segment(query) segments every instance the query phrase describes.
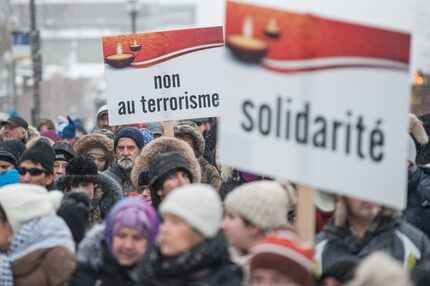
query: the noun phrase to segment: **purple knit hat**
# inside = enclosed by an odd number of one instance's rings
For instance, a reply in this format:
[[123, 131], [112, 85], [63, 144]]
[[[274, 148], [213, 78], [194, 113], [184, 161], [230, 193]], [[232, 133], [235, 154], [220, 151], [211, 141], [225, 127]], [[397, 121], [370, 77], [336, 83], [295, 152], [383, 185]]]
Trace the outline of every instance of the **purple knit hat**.
[[105, 220], [105, 231], [104, 236], [109, 250], [112, 251], [112, 243], [115, 233], [123, 227], [129, 227], [133, 228], [146, 237], [149, 246], [152, 246], [158, 233], [159, 223], [157, 215], [153, 207], [140, 198], [125, 198], [115, 204], [108, 214]]

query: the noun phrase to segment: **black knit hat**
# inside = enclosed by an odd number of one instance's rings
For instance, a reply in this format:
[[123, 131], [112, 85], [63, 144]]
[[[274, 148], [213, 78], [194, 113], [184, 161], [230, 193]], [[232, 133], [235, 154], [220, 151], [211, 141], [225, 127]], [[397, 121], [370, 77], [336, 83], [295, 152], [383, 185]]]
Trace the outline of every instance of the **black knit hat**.
[[52, 174], [54, 165], [55, 154], [53, 149], [46, 141], [42, 140], [37, 140], [34, 145], [25, 151], [20, 158], [18, 163], [20, 163], [26, 160], [30, 160], [34, 163], [38, 163], [42, 165], [48, 172]]
[[128, 128], [121, 129], [116, 135], [114, 141], [114, 149], [116, 150], [117, 145], [120, 138], [129, 138], [135, 141], [136, 145], [141, 150], [144, 145], [144, 138], [142, 134], [137, 128], [127, 127]]
[[321, 276], [320, 281], [322, 281], [326, 278], [332, 277], [343, 284], [349, 282], [353, 277], [355, 269], [358, 265], [360, 261], [358, 258], [351, 256], [347, 256], [345, 257], [339, 258], [333, 261], [328, 265], [324, 271]]
[[61, 141], [54, 143], [53, 147], [55, 154], [55, 161], [59, 160], [68, 161], [72, 159], [76, 154], [73, 148], [69, 143]]
[[160, 188], [168, 177], [173, 173], [179, 170], [183, 170], [188, 176], [192, 183], [192, 174], [188, 162], [176, 152], [167, 152], [159, 154], [153, 157], [149, 164], [148, 177], [149, 175], [149, 183], [154, 190], [156, 190]]
[[21, 140], [11, 139], [13, 140], [9, 140], [0, 142], [0, 160], [8, 162], [12, 164], [13, 164], [16, 168], [18, 164], [18, 160], [22, 154], [26, 149], [25, 145], [24, 144]]
[[58, 216], [62, 217], [70, 229], [72, 233], [75, 242], [78, 243], [82, 240], [84, 236], [89, 223], [90, 201], [88, 196], [85, 192], [81, 191], [67, 192], [64, 196], [60, 207], [57, 212]]
[[99, 180], [97, 167], [95, 163], [90, 159], [86, 157], [82, 156], [76, 156], [69, 161], [65, 171], [67, 171], [63, 178], [63, 183], [66, 189], [68, 189], [75, 185], [84, 182], [98, 184]]

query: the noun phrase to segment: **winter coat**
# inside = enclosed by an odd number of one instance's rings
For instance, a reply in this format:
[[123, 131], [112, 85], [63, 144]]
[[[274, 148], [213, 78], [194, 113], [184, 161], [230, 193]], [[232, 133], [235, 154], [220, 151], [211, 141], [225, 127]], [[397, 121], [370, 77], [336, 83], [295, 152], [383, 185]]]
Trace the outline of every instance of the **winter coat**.
[[242, 272], [239, 266], [231, 262], [227, 247], [227, 243], [221, 231], [216, 237], [209, 239], [185, 253], [170, 258], [162, 256], [158, 247], [153, 248], [147, 252], [143, 261], [140, 265], [136, 272], [139, 283], [136, 285], [151, 286], [221, 286], [241, 286]]
[[130, 175], [118, 165], [117, 160], [115, 160], [107, 170], [103, 172], [102, 173], [108, 176], [113, 179], [121, 186], [123, 194], [123, 196], [128, 196], [126, 195], [133, 191], [133, 187], [131, 182]]
[[114, 160], [115, 157], [113, 140], [106, 136], [101, 134], [93, 133], [84, 136], [77, 140], [73, 147], [75, 151], [77, 156], [86, 156], [89, 151], [94, 148], [101, 148], [105, 152], [106, 156], [106, 169], [108, 169], [111, 164]]
[[[100, 181], [100, 185], [95, 191], [95, 199], [90, 203], [93, 207], [95, 202], [99, 206], [100, 212], [101, 220], [105, 217], [113, 205], [123, 197], [122, 189], [119, 184], [113, 179], [103, 172], [99, 172], [98, 175]], [[60, 176], [54, 183], [54, 189], [64, 191], [63, 176]]]
[[135, 285], [130, 275], [131, 271], [134, 268], [120, 266], [116, 260], [107, 249], [107, 246], [104, 240], [104, 225], [97, 225], [90, 231], [80, 245], [77, 256], [78, 265], [69, 282], [69, 286], [91, 286], [95, 285], [102, 286], [120, 286]]
[[143, 169], [148, 166], [153, 157], [158, 154], [167, 152], [172, 151], [176, 152], [184, 158], [185, 158], [188, 163], [190, 167], [190, 170], [193, 176], [193, 183], [199, 183], [201, 180], [201, 171], [200, 166], [196, 158], [192, 149], [186, 142], [176, 138], [170, 137], [161, 137], [152, 141], [147, 145], [145, 145], [140, 154], [136, 159], [131, 173], [131, 178], [134, 186], [138, 190], [138, 178]]
[[322, 232], [317, 235], [315, 251], [315, 260], [317, 267], [317, 272], [319, 275], [324, 272], [327, 266], [338, 257], [354, 256], [361, 259], [373, 252], [380, 250], [387, 252], [402, 264], [405, 268], [409, 269], [421, 264], [430, 258], [430, 242], [426, 235], [402, 219], [385, 216], [377, 216], [362, 239], [357, 238], [353, 233], [350, 226], [347, 224], [343, 227], [335, 227], [333, 220], [326, 224]]
[[61, 218], [55, 215], [48, 215], [31, 220], [24, 224], [18, 233], [14, 236], [11, 248], [7, 255], [9, 259], [11, 267], [13, 273], [14, 285], [19, 286], [50, 286], [65, 285], [76, 266], [74, 255], [74, 243], [71, 233], [66, 224]]
[[218, 171], [215, 166], [209, 164], [207, 160], [202, 157], [201, 156], [198, 160], [201, 167], [201, 172], [202, 176], [201, 179], [201, 183], [208, 184], [212, 186], [215, 190], [219, 190], [221, 186], [222, 181]]
[[404, 213], [404, 218], [410, 223], [415, 226], [422, 231], [430, 238], [430, 224], [428, 223], [430, 219], [430, 176], [424, 172], [425, 170], [420, 167], [416, 167], [415, 170], [409, 171], [408, 178], [408, 192], [407, 207]]

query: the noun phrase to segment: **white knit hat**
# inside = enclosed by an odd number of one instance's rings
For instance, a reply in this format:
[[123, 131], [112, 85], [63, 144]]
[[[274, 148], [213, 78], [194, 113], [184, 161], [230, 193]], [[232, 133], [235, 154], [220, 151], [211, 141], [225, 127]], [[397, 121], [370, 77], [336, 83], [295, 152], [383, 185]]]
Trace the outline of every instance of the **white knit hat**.
[[259, 181], [255, 182], [249, 183], [236, 188], [230, 193], [226, 197], [224, 204], [226, 209], [231, 209], [237, 212], [247, 220], [253, 224], [266, 230], [282, 226], [287, 225], [288, 197], [286, 192], [279, 183], [271, 181]]
[[47, 189], [41, 186], [30, 184], [13, 184], [0, 188], [0, 203], [6, 214], [8, 220], [15, 234], [19, 231], [22, 225], [26, 222], [35, 218], [43, 216], [47, 214], [55, 213], [60, 206], [63, 194], [58, 191], [52, 191], [48, 192]]
[[213, 188], [208, 185], [200, 184], [191, 184], [176, 189], [171, 192], [160, 205], [160, 213], [164, 214], [168, 213], [179, 217], [185, 221], [194, 229], [207, 238], [212, 238], [217, 234], [222, 217], [222, 204], [219, 196]]

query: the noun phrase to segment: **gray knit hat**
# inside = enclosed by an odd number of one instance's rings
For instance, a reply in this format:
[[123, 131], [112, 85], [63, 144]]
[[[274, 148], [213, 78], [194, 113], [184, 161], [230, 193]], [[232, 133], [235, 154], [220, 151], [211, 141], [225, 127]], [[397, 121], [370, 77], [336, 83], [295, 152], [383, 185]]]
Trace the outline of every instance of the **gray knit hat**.
[[242, 185], [236, 188], [231, 192], [227, 196], [224, 203], [226, 209], [231, 209], [239, 213], [244, 218], [253, 224], [265, 230], [267, 230], [287, 225], [288, 197], [286, 192], [279, 183], [271, 181], [259, 181]]

